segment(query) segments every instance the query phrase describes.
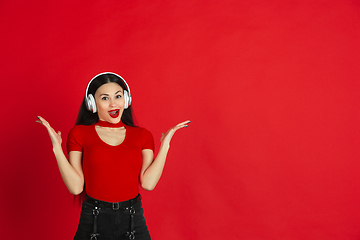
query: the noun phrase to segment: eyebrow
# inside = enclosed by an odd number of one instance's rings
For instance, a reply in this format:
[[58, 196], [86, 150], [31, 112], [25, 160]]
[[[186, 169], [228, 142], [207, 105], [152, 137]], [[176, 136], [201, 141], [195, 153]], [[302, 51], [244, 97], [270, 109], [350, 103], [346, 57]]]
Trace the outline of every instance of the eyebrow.
[[[104, 94], [100, 94], [100, 96], [105, 95], [105, 96], [109, 96], [109, 94], [105, 93]], [[120, 91], [115, 92], [115, 95], [119, 93], [119, 92], [122, 93], [122, 90], [118, 90]]]

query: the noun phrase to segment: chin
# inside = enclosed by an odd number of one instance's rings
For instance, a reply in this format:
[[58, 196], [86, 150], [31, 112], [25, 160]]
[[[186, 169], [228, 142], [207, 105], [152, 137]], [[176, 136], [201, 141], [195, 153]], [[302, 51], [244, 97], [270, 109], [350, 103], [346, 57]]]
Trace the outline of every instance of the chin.
[[109, 123], [116, 124], [120, 122], [121, 118], [120, 116], [116, 118], [114, 118], [106, 116], [107, 117], [99, 117], [99, 120], [105, 121]]
[[110, 123], [116, 124], [120, 122], [121, 118], [111, 118], [106, 121]]

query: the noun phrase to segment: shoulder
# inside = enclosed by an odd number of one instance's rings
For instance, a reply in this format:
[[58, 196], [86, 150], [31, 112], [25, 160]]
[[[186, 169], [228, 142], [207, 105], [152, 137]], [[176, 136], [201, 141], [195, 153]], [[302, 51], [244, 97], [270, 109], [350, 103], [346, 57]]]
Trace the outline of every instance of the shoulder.
[[126, 126], [127, 132], [126, 136], [130, 139], [138, 144], [142, 150], [147, 149], [155, 150], [154, 149], [154, 143], [153, 136], [150, 131], [142, 127], [134, 127]]
[[142, 127], [134, 127], [126, 126], [127, 132], [128, 133], [127, 136], [135, 141], [141, 143], [143, 146], [145, 142], [150, 142], [150, 143], [154, 141], [152, 133], [148, 130]]
[[85, 131], [90, 129], [94, 127], [94, 125], [76, 125], [69, 131]]
[[148, 130], [142, 127], [137, 127], [127, 126], [126, 124], [126, 129], [134, 133], [141, 135], [146, 135], [150, 134], [151, 136], [151, 132]]
[[78, 137], [85, 134], [90, 131], [93, 127], [93, 125], [75, 125], [69, 132], [69, 137], [72, 136], [76, 136]]

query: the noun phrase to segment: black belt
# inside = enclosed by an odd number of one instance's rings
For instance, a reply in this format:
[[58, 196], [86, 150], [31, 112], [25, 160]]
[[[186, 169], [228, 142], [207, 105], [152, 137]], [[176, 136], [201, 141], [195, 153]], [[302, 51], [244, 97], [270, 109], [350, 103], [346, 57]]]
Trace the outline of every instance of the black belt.
[[122, 208], [122, 209], [130, 207], [141, 201], [141, 195], [139, 194], [133, 199], [127, 200], [127, 201], [112, 203], [113, 202], [108, 202], [97, 200], [88, 196], [86, 197], [85, 201], [94, 205], [101, 208], [109, 208], [115, 210]]

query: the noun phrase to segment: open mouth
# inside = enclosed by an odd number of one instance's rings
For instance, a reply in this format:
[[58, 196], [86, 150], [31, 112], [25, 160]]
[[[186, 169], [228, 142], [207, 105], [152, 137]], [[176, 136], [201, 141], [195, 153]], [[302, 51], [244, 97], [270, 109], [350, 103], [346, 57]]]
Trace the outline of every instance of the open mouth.
[[114, 110], [108, 111], [110, 116], [113, 118], [117, 118], [119, 115], [119, 111], [120, 113], [119, 109]]

